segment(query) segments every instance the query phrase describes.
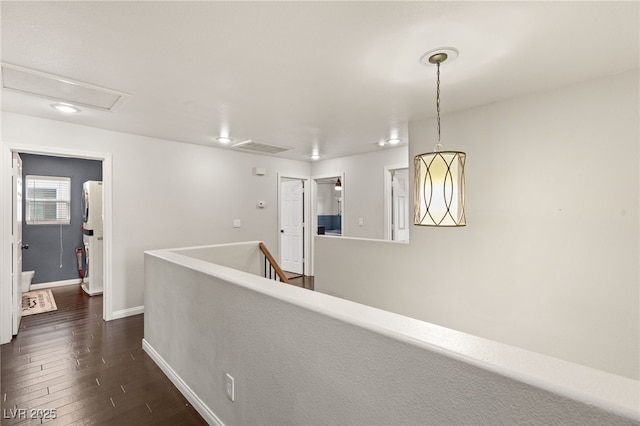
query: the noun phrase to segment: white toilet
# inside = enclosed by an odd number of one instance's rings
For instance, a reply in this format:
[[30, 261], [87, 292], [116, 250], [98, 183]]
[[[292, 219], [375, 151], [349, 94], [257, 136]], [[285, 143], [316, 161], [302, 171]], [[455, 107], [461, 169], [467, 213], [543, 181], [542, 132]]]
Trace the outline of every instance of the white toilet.
[[28, 292], [30, 291], [31, 283], [33, 278], [35, 274], [35, 271], [23, 271], [22, 274], [22, 291], [23, 293]]

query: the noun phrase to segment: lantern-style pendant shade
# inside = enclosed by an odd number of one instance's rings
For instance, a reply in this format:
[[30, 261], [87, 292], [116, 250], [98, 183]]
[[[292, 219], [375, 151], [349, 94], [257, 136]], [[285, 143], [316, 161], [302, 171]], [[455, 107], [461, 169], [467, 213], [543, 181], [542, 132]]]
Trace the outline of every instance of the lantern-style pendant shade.
[[417, 155], [414, 160], [415, 181], [415, 212], [414, 221], [415, 225], [434, 226], [466, 226], [466, 219], [464, 209], [464, 200], [465, 178], [464, 170], [466, 153], [456, 151], [441, 151]]

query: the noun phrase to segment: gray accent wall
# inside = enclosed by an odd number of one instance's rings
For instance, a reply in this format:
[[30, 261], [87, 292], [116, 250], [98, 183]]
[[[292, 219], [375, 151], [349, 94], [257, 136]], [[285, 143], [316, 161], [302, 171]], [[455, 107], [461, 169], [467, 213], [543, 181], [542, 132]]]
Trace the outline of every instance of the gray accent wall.
[[[33, 284], [53, 282], [79, 278], [77, 267], [76, 248], [82, 247], [82, 234], [80, 228], [82, 224], [82, 184], [88, 180], [102, 180], [102, 161], [28, 154], [20, 154], [23, 165], [23, 176], [30, 175], [71, 177], [71, 225], [29, 225], [23, 222], [23, 244], [29, 244], [29, 249], [23, 251], [23, 271], [34, 270], [35, 274]], [[60, 235], [62, 229], [62, 268], [60, 268], [61, 252]], [[22, 191], [26, 195], [26, 187]]]

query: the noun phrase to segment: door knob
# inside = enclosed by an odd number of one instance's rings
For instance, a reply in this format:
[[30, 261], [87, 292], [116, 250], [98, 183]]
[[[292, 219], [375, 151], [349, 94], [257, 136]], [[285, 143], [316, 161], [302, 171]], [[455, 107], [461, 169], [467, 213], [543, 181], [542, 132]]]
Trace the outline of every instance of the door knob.
[[27, 244], [23, 245], [22, 244], [21, 248], [27, 250], [25, 249], [29, 249], [29, 245]]
[[282, 228], [280, 232], [283, 233], [284, 233], [284, 230]]

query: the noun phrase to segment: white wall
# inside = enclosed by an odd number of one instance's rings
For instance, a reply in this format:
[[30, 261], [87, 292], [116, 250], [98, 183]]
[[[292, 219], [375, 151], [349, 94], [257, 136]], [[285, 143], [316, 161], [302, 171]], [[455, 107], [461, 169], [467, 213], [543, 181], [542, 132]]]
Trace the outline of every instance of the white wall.
[[[2, 143], [21, 144], [112, 153], [113, 169], [113, 311], [119, 311], [143, 305], [143, 252], [150, 249], [253, 240], [263, 240], [272, 252], [277, 252], [278, 236], [277, 209], [277, 172], [307, 176], [311, 173], [309, 163], [257, 155], [151, 138], [3, 112], [2, 117]], [[267, 168], [267, 176], [256, 176], [251, 172], [254, 167]], [[231, 228], [234, 217], [242, 220], [242, 228]], [[260, 200], [266, 201], [267, 209], [257, 209], [256, 203]]]
[[335, 184], [325, 183], [319, 183], [317, 186], [316, 198], [317, 206], [317, 215], [335, 215], [340, 212], [340, 208], [337, 197], [342, 194], [336, 195]]
[[182, 248], [172, 249], [171, 252], [201, 260], [237, 270], [264, 277], [265, 266], [264, 263], [264, 257], [259, 247], [259, 240], [252, 242], [245, 242]]
[[[413, 226], [409, 246], [363, 241], [333, 240], [316, 236], [316, 290], [397, 312], [444, 326], [636, 379], [640, 377], [639, 212], [639, 76], [637, 70], [619, 75], [444, 116], [442, 122], [444, 149], [458, 149], [467, 152], [466, 183], [467, 227], [454, 229]], [[437, 133], [433, 120], [412, 123], [410, 127], [410, 157], [433, 148], [426, 143]]]
[[[222, 252], [183, 256], [171, 250], [145, 253], [145, 284], [148, 294], [143, 347], [211, 425], [323, 425], [514, 424], [632, 424], [640, 419], [637, 409], [639, 390], [637, 381], [584, 367], [319, 293], [279, 283], [200, 260]], [[225, 376], [228, 372], [235, 380], [235, 402], [225, 396]], [[208, 300], [194, 305], [193, 300]], [[386, 243], [400, 247], [407, 245]]]
[[[345, 173], [345, 178], [343, 184], [345, 203], [343, 213], [343, 227], [346, 231], [346, 236], [354, 237], [384, 239], [384, 166], [408, 165], [408, 146], [403, 146], [369, 153], [316, 162], [312, 164], [312, 175], [324, 175], [334, 173]], [[359, 218], [363, 218], [363, 226], [358, 225]]]

